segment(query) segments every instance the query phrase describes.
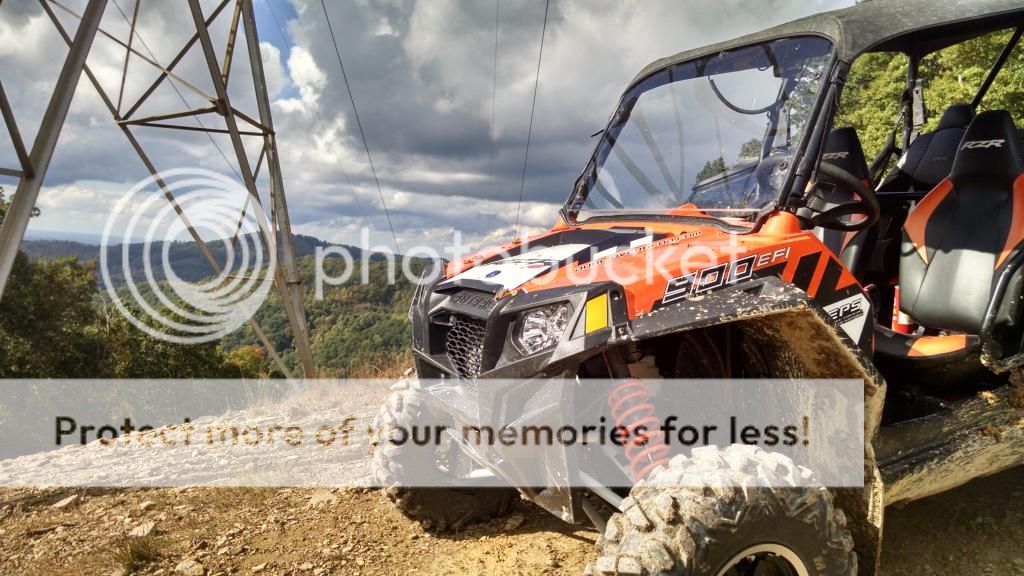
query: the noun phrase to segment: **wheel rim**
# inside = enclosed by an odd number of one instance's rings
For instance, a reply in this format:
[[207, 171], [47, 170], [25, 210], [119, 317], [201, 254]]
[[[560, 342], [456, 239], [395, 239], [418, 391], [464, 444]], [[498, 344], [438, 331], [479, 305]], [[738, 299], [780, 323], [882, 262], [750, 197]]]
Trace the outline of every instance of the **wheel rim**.
[[753, 545], [745, 549], [737, 554], [726, 563], [716, 576], [810, 576], [810, 572], [804, 562], [794, 551], [784, 545], [772, 543]]

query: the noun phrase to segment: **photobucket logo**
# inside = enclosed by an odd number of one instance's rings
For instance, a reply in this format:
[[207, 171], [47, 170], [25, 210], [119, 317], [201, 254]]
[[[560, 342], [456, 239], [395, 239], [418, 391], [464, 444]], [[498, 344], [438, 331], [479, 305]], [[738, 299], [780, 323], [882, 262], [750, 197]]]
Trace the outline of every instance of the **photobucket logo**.
[[246, 201], [248, 191], [236, 181], [215, 172], [199, 169], [174, 169], [139, 182], [118, 203], [106, 222], [100, 250], [100, 268], [105, 288], [114, 305], [134, 326], [156, 338], [180, 344], [193, 344], [219, 340], [249, 320], [266, 298], [274, 280], [277, 259], [273, 249], [266, 250], [264, 239], [271, 238], [265, 212]]
[[[498, 293], [508, 293], [526, 285], [533, 290], [569, 285], [579, 286], [610, 281], [623, 286], [642, 285], [663, 287], [672, 281], [753, 255], [739, 234], [720, 236], [706, 244], [699, 241], [703, 232], [688, 232], [656, 238], [652, 232], [640, 239], [624, 235], [618, 246], [600, 249], [586, 243], [575, 243], [570, 239], [554, 245], [543, 242], [514, 244], [510, 248], [485, 250], [470, 258], [466, 258], [473, 250], [463, 244], [461, 234], [455, 230], [450, 244], [439, 249], [424, 245], [407, 246], [400, 257], [388, 251], [387, 246], [372, 246], [370, 229], [363, 227], [355, 254], [350, 246], [337, 245], [317, 246], [314, 258], [314, 295], [317, 301], [324, 299], [328, 288], [352, 284], [395, 285], [403, 277], [406, 283], [416, 286], [431, 285], [439, 281], [459, 281], [477, 284]], [[765, 262], [774, 262], [783, 256], [772, 253], [758, 253], [758, 269]], [[445, 261], [456, 263], [450, 277], [440, 278]], [[754, 268], [748, 266], [740, 271], [753, 274]]]

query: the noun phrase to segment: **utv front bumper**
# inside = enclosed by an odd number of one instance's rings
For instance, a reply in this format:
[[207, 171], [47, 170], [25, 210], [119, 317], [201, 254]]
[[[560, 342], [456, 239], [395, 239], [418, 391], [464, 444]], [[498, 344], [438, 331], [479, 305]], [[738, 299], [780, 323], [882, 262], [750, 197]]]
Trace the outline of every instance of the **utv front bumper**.
[[[414, 296], [410, 311], [416, 368], [434, 414], [446, 414], [455, 425], [453, 430], [500, 421], [511, 423], [526, 413], [550, 423], [572, 417], [559, 411], [574, 405], [575, 376], [582, 361], [630, 339], [624, 290], [618, 284], [604, 283], [528, 293], [514, 293], [501, 297], [488, 286], [477, 284], [450, 286], [437, 290], [443, 282], [422, 283]], [[470, 460], [519, 490], [531, 500], [569, 523], [583, 516], [572, 487], [580, 485], [576, 475], [581, 466], [563, 446], [535, 447], [525, 450], [468, 442], [456, 432], [450, 438]], [[534, 310], [559, 305], [568, 306], [569, 320], [559, 339], [544, 349], [529, 354], [517, 338], [524, 315]], [[544, 470], [545, 486], [534, 487], [523, 478], [536, 477], [535, 470]]]
[[[453, 378], [471, 381], [479, 379], [519, 379], [554, 376], [574, 372], [579, 363], [609, 347], [629, 339], [627, 311], [624, 292], [620, 286], [611, 282], [526, 293], [513, 293], [501, 297], [486, 285], [478, 283], [450, 285], [434, 282], [421, 284], [414, 296], [410, 311], [413, 350], [419, 376], [424, 379]], [[569, 310], [569, 321], [565, 330], [553, 344], [532, 354], [527, 352], [517, 337], [525, 313], [557, 304], [565, 304]]]

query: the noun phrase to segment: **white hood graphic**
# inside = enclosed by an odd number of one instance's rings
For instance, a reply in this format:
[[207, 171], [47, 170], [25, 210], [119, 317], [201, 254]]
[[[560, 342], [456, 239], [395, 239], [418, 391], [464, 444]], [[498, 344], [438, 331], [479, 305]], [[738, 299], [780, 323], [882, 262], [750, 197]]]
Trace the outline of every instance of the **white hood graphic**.
[[471, 280], [493, 285], [503, 290], [509, 290], [517, 288], [536, 277], [549, 271], [581, 252], [590, 248], [589, 244], [566, 244], [540, 248], [494, 262], [476, 266], [449, 279], [445, 284], [455, 284], [462, 280]]

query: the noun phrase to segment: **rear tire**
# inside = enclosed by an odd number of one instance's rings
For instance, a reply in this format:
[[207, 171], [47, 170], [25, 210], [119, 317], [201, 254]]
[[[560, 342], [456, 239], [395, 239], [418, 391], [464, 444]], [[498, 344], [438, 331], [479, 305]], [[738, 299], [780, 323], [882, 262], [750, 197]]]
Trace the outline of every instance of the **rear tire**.
[[[479, 488], [445, 487], [455, 480], [449, 472], [429, 462], [430, 452], [423, 447], [413, 446], [401, 446], [388, 442], [381, 442], [375, 447], [371, 465], [373, 477], [404, 515], [419, 522], [426, 528], [438, 531], [456, 530], [473, 523], [486, 521], [506, 515], [511, 511], [520, 494], [513, 488]], [[392, 386], [391, 394], [374, 419], [373, 428], [380, 438], [386, 438], [388, 429], [400, 426], [408, 430], [417, 422], [422, 420], [426, 409], [418, 382], [404, 379]], [[426, 469], [436, 474], [431, 478], [418, 477], [412, 478], [406, 477], [411, 471], [421, 476]], [[418, 484], [432, 487], [410, 487]]]
[[[649, 478], [638, 483], [623, 502], [623, 511], [613, 515], [597, 544], [597, 559], [587, 567], [586, 574], [593, 576], [628, 575], [743, 576], [758, 574], [789, 576], [856, 576], [857, 558], [843, 512], [833, 507], [831, 496], [826, 488], [797, 486], [812, 484], [809, 471], [793, 464], [788, 458], [752, 446], [734, 445], [722, 450], [714, 446], [695, 449], [689, 459], [681, 455], [653, 471]], [[692, 484], [760, 486], [755, 488], [694, 488], [678, 486], [683, 483]]]

